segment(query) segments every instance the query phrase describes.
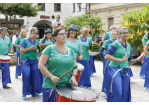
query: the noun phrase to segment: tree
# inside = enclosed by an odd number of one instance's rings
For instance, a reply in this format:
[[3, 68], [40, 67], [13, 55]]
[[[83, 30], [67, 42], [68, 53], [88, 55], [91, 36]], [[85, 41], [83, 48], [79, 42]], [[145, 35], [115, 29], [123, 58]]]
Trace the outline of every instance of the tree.
[[[104, 31], [105, 32], [102, 28], [103, 25], [102, 20], [100, 17], [93, 17], [92, 15], [88, 14], [82, 14], [84, 15], [76, 16], [72, 16], [74, 17], [70, 16], [70, 17], [65, 19], [64, 22], [64, 28], [65, 30], [68, 29], [71, 24], [73, 24], [77, 25], [77, 27], [79, 30], [86, 25], [90, 25], [91, 28], [93, 32], [93, 36], [94, 36], [98, 35], [98, 37], [100, 33], [101, 35]], [[80, 35], [81, 34], [80, 30], [78, 34]]]
[[31, 17], [35, 17], [37, 14], [37, 13], [41, 7], [36, 6], [38, 5], [33, 6], [33, 3], [0, 3], [0, 13], [5, 15], [5, 23], [7, 28], [8, 26], [8, 16], [10, 16], [10, 20], [13, 16], [16, 20], [16, 16], [19, 16], [21, 18], [25, 16]]
[[143, 50], [142, 40], [143, 36], [147, 31], [148, 29], [149, 31], [149, 5], [147, 4], [148, 5], [144, 5], [141, 9], [137, 10], [138, 9], [134, 9], [131, 11], [127, 11], [123, 18], [124, 18], [124, 21], [121, 21], [121, 24], [124, 28], [124, 26], [127, 27], [128, 27], [129, 31], [129, 37], [128, 41], [133, 48], [135, 44], [137, 46], [137, 50]]

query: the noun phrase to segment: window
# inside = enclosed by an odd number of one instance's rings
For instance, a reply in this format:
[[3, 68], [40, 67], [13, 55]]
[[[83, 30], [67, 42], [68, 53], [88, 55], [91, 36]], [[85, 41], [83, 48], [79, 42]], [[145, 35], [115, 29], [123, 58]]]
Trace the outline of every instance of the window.
[[114, 24], [114, 20], [113, 22], [114, 19], [112, 18], [108, 18], [108, 28], [109, 26], [108, 31], [110, 28], [110, 26]]
[[45, 3], [38, 3], [38, 6], [41, 6], [41, 9], [38, 11], [45, 11]]
[[61, 3], [54, 3], [54, 11], [58, 11], [61, 12]]
[[75, 12], [75, 3], [73, 3], [73, 12]]

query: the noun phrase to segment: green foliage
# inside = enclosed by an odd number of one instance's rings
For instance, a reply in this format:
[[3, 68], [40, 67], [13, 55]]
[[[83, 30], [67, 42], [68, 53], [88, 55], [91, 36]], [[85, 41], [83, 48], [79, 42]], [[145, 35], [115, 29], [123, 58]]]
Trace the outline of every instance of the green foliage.
[[[70, 17], [65, 19], [64, 22], [64, 28], [65, 30], [69, 28], [71, 24], [73, 24], [77, 25], [77, 27], [79, 30], [86, 25], [90, 25], [90, 26], [92, 30], [93, 36], [97, 36], [95, 35], [99, 36], [99, 34], [103, 34], [101, 33], [105, 32], [102, 28], [103, 25], [102, 20], [100, 17], [93, 17], [92, 15], [88, 14], [82, 14], [84, 15], [76, 16], [72, 16], [74, 17], [70, 16]], [[78, 34], [80, 35], [81, 34], [80, 30]]]
[[37, 13], [41, 7], [36, 6], [38, 5], [33, 5], [33, 3], [0, 3], [0, 13], [5, 15], [6, 17], [6, 22], [8, 22], [8, 17], [9, 15], [11, 19], [12, 17], [16, 19], [16, 15], [20, 17], [21, 18], [25, 16], [32, 17], [36, 17], [34, 16], [39, 15]]
[[133, 48], [136, 44], [137, 47], [138, 45], [137, 50], [141, 50], [139, 49], [143, 50], [142, 40], [143, 36], [147, 31], [148, 29], [149, 31], [149, 4], [146, 5], [144, 5], [140, 10], [134, 9], [131, 11], [127, 11], [123, 18], [124, 18], [124, 21], [121, 21], [121, 25], [124, 27], [128, 27], [129, 31], [129, 39], [128, 41]]

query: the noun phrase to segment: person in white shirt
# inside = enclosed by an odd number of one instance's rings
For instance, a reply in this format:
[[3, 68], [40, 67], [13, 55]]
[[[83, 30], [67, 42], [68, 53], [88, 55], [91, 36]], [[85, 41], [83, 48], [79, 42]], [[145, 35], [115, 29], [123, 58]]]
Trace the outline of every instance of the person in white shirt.
[[[13, 32], [14, 33], [10, 35], [10, 39], [12, 43], [13, 44], [14, 44], [18, 36], [16, 33], [16, 30], [14, 28]], [[16, 53], [16, 48], [17, 47], [13, 46], [13, 55], [14, 53], [15, 51]]]
[[53, 32], [56, 28], [63, 27], [63, 23], [64, 22], [60, 21], [60, 15], [58, 15], [57, 14], [56, 19], [57, 20], [53, 21], [52, 22]]

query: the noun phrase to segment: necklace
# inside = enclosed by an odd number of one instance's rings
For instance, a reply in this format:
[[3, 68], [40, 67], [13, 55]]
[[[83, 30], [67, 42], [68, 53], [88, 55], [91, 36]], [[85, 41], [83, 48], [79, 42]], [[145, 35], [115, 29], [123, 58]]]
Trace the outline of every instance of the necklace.
[[55, 46], [59, 51], [60, 52], [63, 54], [65, 54], [65, 50], [67, 49], [64, 49], [64, 51], [60, 50], [59, 48]]

